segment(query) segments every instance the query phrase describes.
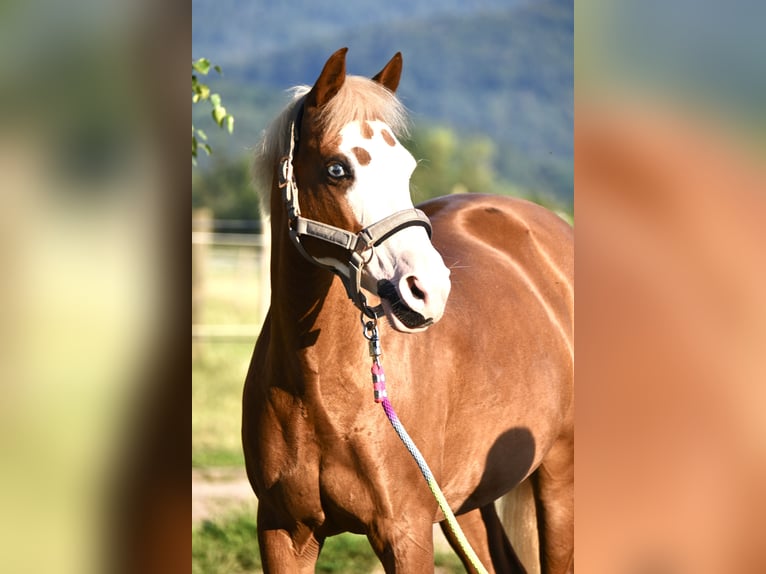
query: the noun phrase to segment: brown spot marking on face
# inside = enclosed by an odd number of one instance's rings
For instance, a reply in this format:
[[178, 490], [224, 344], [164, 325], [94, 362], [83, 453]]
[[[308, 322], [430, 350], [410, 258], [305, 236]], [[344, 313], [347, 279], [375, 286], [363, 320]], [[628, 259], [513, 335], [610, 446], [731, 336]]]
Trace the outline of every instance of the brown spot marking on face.
[[361, 122], [361, 134], [363, 138], [368, 139], [372, 139], [374, 132], [373, 128], [369, 124], [367, 121]]
[[388, 145], [392, 147], [396, 145], [396, 142], [394, 138], [388, 130], [384, 129], [380, 132], [383, 138]]
[[360, 165], [364, 166], [370, 163], [371, 157], [368, 151], [363, 148], [359, 147], [355, 147], [351, 150], [356, 157]]

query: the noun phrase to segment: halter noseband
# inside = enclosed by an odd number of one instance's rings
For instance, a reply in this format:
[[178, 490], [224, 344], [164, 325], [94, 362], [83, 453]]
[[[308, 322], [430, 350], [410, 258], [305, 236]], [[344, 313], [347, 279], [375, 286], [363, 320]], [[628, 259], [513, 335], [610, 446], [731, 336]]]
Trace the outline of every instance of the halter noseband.
[[[412, 226], [421, 226], [426, 230], [430, 239], [432, 232], [430, 220], [421, 210], [413, 208], [394, 213], [364, 228], [356, 234], [328, 224], [302, 217], [300, 211], [297, 186], [293, 168], [293, 155], [297, 138], [294, 120], [290, 126], [290, 141], [288, 155], [280, 159], [279, 174], [279, 186], [283, 191], [283, 197], [287, 211], [289, 237], [300, 253], [311, 263], [335, 273], [339, 276], [350, 299], [364, 314], [373, 319], [383, 314], [380, 305], [372, 308], [367, 304], [365, 295], [361, 292], [361, 281], [363, 268], [372, 258], [372, 249], [399, 231]], [[301, 242], [304, 237], [310, 237], [344, 249], [348, 256], [348, 264], [339, 266], [319, 259], [308, 253]], [[364, 257], [369, 249], [370, 253]]]

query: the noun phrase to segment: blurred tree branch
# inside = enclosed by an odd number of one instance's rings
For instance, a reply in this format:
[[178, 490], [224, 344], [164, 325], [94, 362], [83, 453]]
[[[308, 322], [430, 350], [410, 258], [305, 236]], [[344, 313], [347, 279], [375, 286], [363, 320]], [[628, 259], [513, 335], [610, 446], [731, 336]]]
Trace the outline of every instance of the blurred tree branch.
[[[220, 74], [223, 73], [218, 65], [213, 66], [207, 58], [200, 58], [192, 62], [192, 103], [196, 104], [205, 101], [209, 101], [212, 107], [211, 116], [219, 128], [226, 128], [229, 133], [233, 133], [234, 123], [234, 118], [222, 104], [221, 96], [217, 93], [212, 93], [208, 85], [201, 82], [198, 76], [205, 76], [209, 73], [211, 68]], [[202, 129], [198, 129], [192, 123], [192, 163], [196, 166], [198, 153], [200, 148], [210, 155], [213, 151], [207, 141], [207, 135]]]

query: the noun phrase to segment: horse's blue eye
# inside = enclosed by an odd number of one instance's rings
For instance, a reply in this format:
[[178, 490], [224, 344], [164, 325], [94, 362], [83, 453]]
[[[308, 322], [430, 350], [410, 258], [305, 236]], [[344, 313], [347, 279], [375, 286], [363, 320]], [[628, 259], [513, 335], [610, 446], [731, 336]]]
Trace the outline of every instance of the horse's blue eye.
[[339, 163], [334, 163], [329, 165], [327, 169], [328, 173], [331, 177], [338, 178], [344, 177], [346, 175], [346, 171], [343, 165]]

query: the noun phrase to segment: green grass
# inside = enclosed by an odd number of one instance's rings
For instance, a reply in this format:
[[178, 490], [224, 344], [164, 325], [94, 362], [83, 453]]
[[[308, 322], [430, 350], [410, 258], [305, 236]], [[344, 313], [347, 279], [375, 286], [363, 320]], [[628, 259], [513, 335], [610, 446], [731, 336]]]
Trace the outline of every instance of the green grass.
[[240, 434], [242, 388], [262, 317], [263, 307], [260, 300], [263, 286], [260, 280], [262, 270], [258, 256], [258, 250], [252, 247], [235, 247], [214, 245], [208, 249], [204, 257], [203, 302], [195, 321], [204, 325], [250, 325], [254, 327], [252, 336], [233, 339], [210, 338], [193, 341], [192, 354], [192, 467], [229, 466], [240, 466], [244, 464]]
[[255, 342], [219, 342], [203, 342], [196, 350], [192, 362], [192, 467], [244, 465], [244, 461], [241, 445], [240, 432], [242, 388], [253, 348]]
[[362, 536], [350, 534], [343, 534], [338, 536], [327, 538], [317, 563], [316, 572], [325, 573], [334, 573], [357, 572], [362, 573], [372, 571], [379, 563], [366, 538]]
[[205, 521], [199, 526], [192, 529], [192, 574], [203, 574], [226, 573], [235, 574], [255, 572], [259, 572], [261, 563], [258, 549], [256, 523], [254, 518], [246, 515], [236, 515], [224, 522]]
[[[214, 521], [206, 521], [192, 530], [192, 574], [240, 574], [260, 572], [261, 565], [257, 540], [256, 522], [254, 516], [240, 513], [231, 515], [226, 519]], [[331, 574], [363, 574], [371, 572], [380, 565], [364, 535], [342, 534], [327, 539], [320, 555], [315, 572]], [[465, 573], [464, 568], [455, 554], [451, 552], [436, 552], [435, 564], [442, 572], [452, 574]]]

